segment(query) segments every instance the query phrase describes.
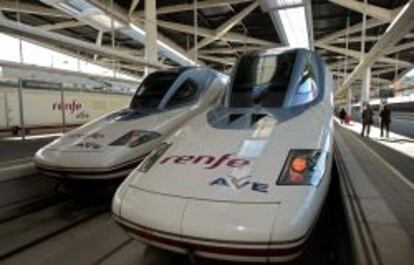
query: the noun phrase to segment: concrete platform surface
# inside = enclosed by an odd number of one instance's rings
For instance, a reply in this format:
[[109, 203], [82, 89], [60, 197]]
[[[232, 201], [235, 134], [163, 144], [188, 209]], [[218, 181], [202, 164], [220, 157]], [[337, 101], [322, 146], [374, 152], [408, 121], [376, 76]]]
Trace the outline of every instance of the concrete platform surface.
[[[399, 167], [395, 167], [382, 158], [381, 154], [376, 153], [370, 146], [365, 143], [366, 139], [359, 136], [351, 130], [347, 130], [337, 125], [335, 140], [341, 166], [340, 175], [343, 198], [346, 202], [347, 215], [353, 236], [354, 246], [357, 259], [359, 264], [411, 264], [414, 259], [414, 190], [410, 179], [398, 170], [403, 167], [414, 164], [414, 158], [404, 155], [404, 160], [400, 161]], [[387, 147], [382, 152], [393, 151]]]

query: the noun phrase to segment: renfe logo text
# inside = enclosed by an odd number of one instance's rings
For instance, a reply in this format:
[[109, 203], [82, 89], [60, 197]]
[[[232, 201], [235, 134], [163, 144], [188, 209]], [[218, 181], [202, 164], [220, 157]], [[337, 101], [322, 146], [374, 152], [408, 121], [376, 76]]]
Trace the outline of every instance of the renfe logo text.
[[[70, 101], [72, 102], [66, 102], [63, 104], [64, 106], [65, 111], [67, 111], [72, 114], [75, 112], [79, 111], [82, 107], [82, 104], [79, 102], [75, 100]], [[62, 103], [60, 102], [55, 102], [54, 104], [53, 102], [52, 108], [53, 110], [57, 110], [61, 111], [62, 109]]]
[[195, 165], [195, 164], [204, 165], [206, 169], [215, 169], [221, 165], [225, 165], [229, 167], [236, 168], [240, 168], [250, 164], [250, 160], [235, 158], [231, 158], [231, 154], [225, 154], [220, 157], [216, 157], [207, 155], [200, 155], [196, 156], [192, 155], [170, 156], [162, 160], [160, 164], [172, 163], [176, 164]]

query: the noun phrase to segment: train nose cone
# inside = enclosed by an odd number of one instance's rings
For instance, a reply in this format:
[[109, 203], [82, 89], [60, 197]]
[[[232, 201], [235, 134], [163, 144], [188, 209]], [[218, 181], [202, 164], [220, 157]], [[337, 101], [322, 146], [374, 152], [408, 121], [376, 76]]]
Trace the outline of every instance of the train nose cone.
[[184, 214], [182, 224], [183, 229], [182, 234], [202, 239], [228, 242], [233, 242], [237, 244], [251, 243], [267, 245], [271, 237], [272, 226], [277, 215], [279, 207], [278, 203], [270, 203], [266, 204], [254, 203], [241, 203], [212, 201], [193, 200], [189, 201]]
[[151, 240], [155, 244], [163, 244], [166, 249], [178, 248], [184, 251], [191, 249], [197, 255], [209, 257], [225, 256], [243, 260], [253, 254], [252, 260], [259, 261], [266, 261], [268, 257], [269, 244], [274, 223], [279, 212], [279, 203], [243, 203], [197, 200], [164, 195], [127, 187], [123, 184], [115, 195], [112, 206], [112, 210], [119, 223], [133, 236], [145, 240]]
[[125, 188], [120, 187], [114, 197], [112, 208], [113, 213], [134, 226], [146, 227], [178, 235], [181, 233], [181, 221], [183, 212], [185, 209], [186, 199], [170, 197], [157, 194], [137, 189]]

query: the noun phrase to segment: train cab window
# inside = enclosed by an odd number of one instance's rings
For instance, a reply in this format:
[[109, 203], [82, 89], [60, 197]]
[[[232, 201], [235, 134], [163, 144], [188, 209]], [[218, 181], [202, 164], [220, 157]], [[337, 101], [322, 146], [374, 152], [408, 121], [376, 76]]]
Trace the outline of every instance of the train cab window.
[[295, 93], [293, 99], [292, 106], [298, 106], [303, 105], [312, 101], [318, 96], [318, 92], [315, 72], [312, 65], [308, 62], [305, 66], [305, 67], [298, 85], [295, 91]]
[[170, 108], [178, 106], [183, 105], [192, 101], [197, 98], [199, 87], [195, 81], [190, 78], [186, 80], [185, 80], [170, 99], [165, 107]]
[[237, 67], [232, 84], [230, 99], [230, 106], [240, 108], [257, 106], [273, 108], [282, 107], [283, 105], [288, 88], [294, 62], [296, 57], [294, 52], [288, 52], [278, 55], [246, 56], [242, 58]]
[[164, 72], [155, 72], [147, 76], [141, 84], [134, 95], [130, 104], [130, 108], [157, 108], [160, 103], [165, 96], [172, 85], [178, 77], [179, 73], [175, 72], [170, 72], [166, 71]]

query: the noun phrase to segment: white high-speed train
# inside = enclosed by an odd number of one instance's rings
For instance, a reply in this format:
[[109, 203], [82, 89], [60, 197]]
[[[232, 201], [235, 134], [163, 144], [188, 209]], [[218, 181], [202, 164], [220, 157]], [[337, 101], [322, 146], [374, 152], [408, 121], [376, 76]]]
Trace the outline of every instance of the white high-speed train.
[[232, 75], [232, 81], [223, 104], [210, 108], [187, 123], [148, 156], [128, 177], [119, 187], [113, 200], [112, 209], [115, 220], [132, 236], [148, 244], [163, 249], [221, 260], [266, 262], [291, 260], [301, 253], [321, 210], [329, 186], [332, 158], [333, 130], [333, 99], [331, 74], [319, 55], [306, 49], [295, 49], [280, 51], [265, 51], [246, 54], [240, 58]]
[[48, 175], [67, 178], [98, 179], [118, 177], [127, 175], [146, 155], [160, 144], [170, 134], [192, 117], [203, 111], [209, 106], [218, 102], [225, 90], [228, 77], [211, 69], [192, 67], [155, 72], [146, 77], [133, 97], [129, 107], [115, 112], [91, 122], [66, 134], [39, 150], [35, 156], [35, 164], [40, 171]]

